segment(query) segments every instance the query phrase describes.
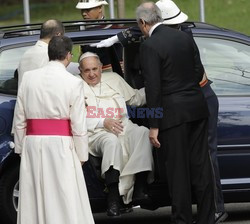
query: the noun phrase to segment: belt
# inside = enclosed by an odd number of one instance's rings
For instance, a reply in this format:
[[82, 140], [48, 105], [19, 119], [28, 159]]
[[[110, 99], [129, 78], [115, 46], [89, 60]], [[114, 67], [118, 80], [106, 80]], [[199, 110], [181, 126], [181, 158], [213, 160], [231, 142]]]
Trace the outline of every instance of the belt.
[[27, 126], [26, 135], [51, 135], [68, 136], [72, 136], [70, 122], [70, 120], [56, 119], [27, 119]]
[[208, 79], [204, 79], [206, 80], [202, 81], [199, 83], [200, 87], [204, 87], [208, 82]]

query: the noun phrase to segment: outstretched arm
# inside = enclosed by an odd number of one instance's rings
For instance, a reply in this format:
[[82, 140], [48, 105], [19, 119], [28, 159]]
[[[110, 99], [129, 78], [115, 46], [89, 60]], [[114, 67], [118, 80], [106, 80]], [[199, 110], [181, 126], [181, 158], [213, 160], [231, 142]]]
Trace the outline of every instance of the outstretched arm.
[[118, 42], [120, 42], [124, 47], [132, 43], [136, 42], [141, 41], [143, 35], [138, 26], [134, 27], [131, 27], [121, 32], [120, 32], [116, 35], [96, 43], [89, 45], [92, 47], [102, 48], [103, 47], [109, 47]]
[[114, 36], [113, 36], [104, 40], [101, 41], [97, 43], [90, 44], [91, 47], [103, 48], [104, 47], [109, 47], [113, 45], [118, 42], [119, 42], [118, 36], [116, 35]]

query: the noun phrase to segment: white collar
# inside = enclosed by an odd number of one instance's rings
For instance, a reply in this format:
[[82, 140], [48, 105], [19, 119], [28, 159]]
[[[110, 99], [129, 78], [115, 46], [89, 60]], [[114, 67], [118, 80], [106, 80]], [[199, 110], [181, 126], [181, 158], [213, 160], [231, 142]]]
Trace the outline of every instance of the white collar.
[[61, 62], [57, 60], [51, 60], [53, 61], [49, 61], [48, 65], [50, 66], [54, 66], [60, 68], [58, 67], [65, 69], [66, 69], [65, 65]]
[[157, 23], [150, 28], [149, 33], [149, 38], [151, 36], [156, 27], [157, 27], [163, 23], [160, 22], [158, 23]]
[[41, 40], [38, 40], [36, 44], [40, 46], [48, 47], [48, 44], [45, 42]]

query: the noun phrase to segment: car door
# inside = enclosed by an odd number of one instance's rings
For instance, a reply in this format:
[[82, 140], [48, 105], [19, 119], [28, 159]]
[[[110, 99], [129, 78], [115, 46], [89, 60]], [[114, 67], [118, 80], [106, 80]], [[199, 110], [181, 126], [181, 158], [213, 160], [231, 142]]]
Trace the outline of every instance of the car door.
[[30, 46], [10, 45], [0, 49], [0, 126], [1, 124], [0, 133], [0, 166], [2, 162], [6, 157], [6, 154], [12, 150], [9, 146], [9, 142], [14, 140], [10, 133], [11, 131], [13, 115], [16, 98], [17, 91], [18, 75], [17, 69], [19, 61], [22, 55]]
[[238, 192], [249, 191], [250, 187], [250, 101], [250, 37], [248, 41], [235, 37], [218, 36], [214, 35], [207, 36], [203, 34], [203, 35], [195, 37], [195, 39], [200, 51], [202, 61], [209, 79], [213, 82], [212, 87], [218, 96], [219, 102], [218, 131], [218, 158], [220, 169], [221, 181], [224, 192]]

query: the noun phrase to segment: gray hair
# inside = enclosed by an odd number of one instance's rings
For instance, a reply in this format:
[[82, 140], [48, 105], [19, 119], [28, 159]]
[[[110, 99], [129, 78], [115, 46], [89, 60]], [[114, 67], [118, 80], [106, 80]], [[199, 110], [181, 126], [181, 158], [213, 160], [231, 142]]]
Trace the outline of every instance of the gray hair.
[[138, 23], [140, 20], [144, 20], [147, 24], [152, 25], [157, 24], [155, 23], [161, 22], [163, 21], [160, 9], [158, 7], [154, 2], [146, 2], [137, 7], [136, 12], [136, 18]]

